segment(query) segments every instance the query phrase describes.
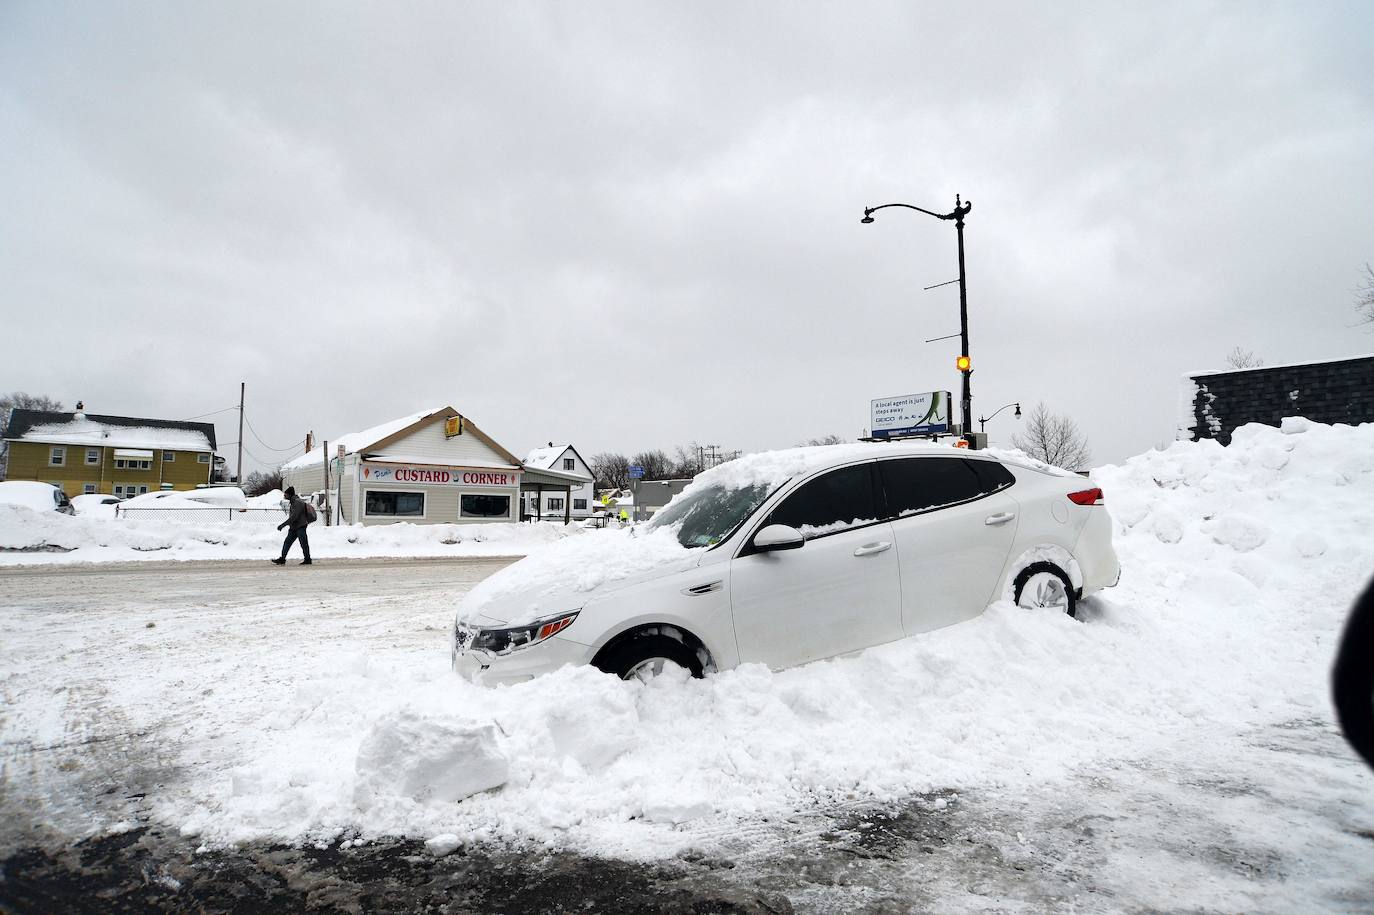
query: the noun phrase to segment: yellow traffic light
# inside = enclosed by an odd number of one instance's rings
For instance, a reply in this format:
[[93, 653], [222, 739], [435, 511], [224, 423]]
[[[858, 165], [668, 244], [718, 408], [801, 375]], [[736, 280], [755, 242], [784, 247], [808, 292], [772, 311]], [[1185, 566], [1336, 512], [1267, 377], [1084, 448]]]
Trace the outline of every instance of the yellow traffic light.
[[959, 372], [967, 372], [971, 371], [971, 359], [966, 355], [959, 355], [956, 360], [956, 366]]

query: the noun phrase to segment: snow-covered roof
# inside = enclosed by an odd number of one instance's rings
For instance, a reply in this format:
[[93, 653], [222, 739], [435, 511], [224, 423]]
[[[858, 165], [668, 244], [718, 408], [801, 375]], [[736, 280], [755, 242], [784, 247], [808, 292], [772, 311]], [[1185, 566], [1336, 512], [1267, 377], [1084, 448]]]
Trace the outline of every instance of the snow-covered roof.
[[[448, 409], [445, 405], [436, 408], [405, 415], [358, 432], [350, 433], [328, 441], [332, 454], [337, 454], [337, 448], [342, 446], [346, 454], [363, 450], [430, 416]], [[324, 448], [323, 444], [284, 464], [281, 469], [285, 470], [321, 464], [324, 459]]]
[[[370, 463], [384, 463], [412, 465], [449, 466], [445, 464], [436, 464], [434, 457], [408, 455], [401, 453], [389, 451], [385, 453], [367, 454], [366, 461]], [[507, 470], [513, 469], [516, 465], [495, 461], [462, 460], [461, 466], [472, 468], [485, 468]]]
[[552, 470], [554, 464], [571, 445], [565, 444], [560, 444], [536, 448], [530, 451], [526, 456], [523, 462], [526, 466]]
[[1269, 365], [1264, 365], [1241, 368], [1230, 367], [1222, 369], [1213, 369], [1197, 370], [1184, 373], [1185, 378], [1208, 375], [1229, 374], [1279, 369], [1362, 360], [1374, 358], [1374, 353], [1355, 355]]
[[58, 445], [85, 446], [213, 452], [216, 446], [214, 424], [183, 421], [175, 421], [107, 415], [16, 409], [12, 413], [5, 435], [6, 440], [37, 442]]

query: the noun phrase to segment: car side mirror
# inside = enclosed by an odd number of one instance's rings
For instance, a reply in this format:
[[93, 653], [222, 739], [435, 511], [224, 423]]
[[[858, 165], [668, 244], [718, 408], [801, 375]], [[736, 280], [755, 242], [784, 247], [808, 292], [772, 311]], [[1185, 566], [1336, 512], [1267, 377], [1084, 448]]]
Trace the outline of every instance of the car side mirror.
[[753, 539], [753, 547], [760, 552], [768, 552], [798, 549], [804, 545], [805, 539], [801, 532], [790, 526], [779, 524], [771, 524], [760, 530]]

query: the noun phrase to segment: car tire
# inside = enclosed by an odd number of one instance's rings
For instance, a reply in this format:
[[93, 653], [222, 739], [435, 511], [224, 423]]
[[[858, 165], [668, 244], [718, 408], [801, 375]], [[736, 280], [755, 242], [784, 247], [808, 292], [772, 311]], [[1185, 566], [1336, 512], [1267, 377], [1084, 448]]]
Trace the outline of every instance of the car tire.
[[1076, 593], [1067, 574], [1052, 562], [1035, 562], [1018, 573], [1014, 583], [1013, 600], [1018, 606], [1029, 608], [1044, 608], [1059, 607], [1070, 617], [1076, 617], [1077, 603]]
[[635, 679], [648, 679], [662, 671], [663, 662], [672, 662], [689, 671], [693, 677], [700, 678], [704, 675], [703, 665], [696, 652], [682, 642], [663, 634], [655, 633], [643, 635], [626, 640], [599, 655], [593, 663], [598, 669], [624, 680]]

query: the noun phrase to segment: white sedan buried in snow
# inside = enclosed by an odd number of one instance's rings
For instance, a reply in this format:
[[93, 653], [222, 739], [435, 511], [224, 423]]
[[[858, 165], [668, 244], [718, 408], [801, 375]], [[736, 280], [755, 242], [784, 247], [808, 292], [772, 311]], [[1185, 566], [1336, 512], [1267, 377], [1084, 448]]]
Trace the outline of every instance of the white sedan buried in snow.
[[587, 663], [622, 677], [644, 677], [673, 662], [697, 675], [755, 661], [779, 668], [855, 651], [970, 619], [1004, 596], [1026, 607], [1053, 607], [1073, 616], [1080, 598], [1117, 582], [1120, 571], [1101, 490], [1081, 477], [1012, 455], [960, 451], [932, 444], [858, 444], [807, 448], [751, 455], [703, 473], [645, 526], [633, 531], [601, 531], [572, 536], [499, 572], [470, 591], [459, 610], [453, 634], [452, 666], [468, 678], [490, 684], [518, 682], [565, 664]]

